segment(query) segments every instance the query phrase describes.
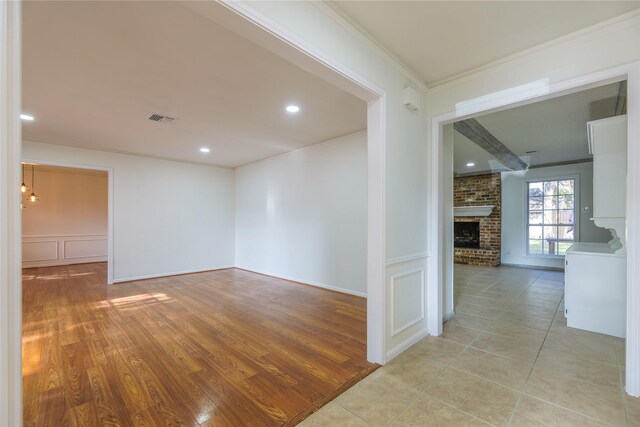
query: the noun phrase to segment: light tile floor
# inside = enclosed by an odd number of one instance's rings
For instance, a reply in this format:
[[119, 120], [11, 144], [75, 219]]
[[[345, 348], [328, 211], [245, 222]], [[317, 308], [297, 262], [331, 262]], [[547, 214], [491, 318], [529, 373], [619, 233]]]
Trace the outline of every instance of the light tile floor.
[[640, 426], [640, 399], [629, 397], [623, 393], [624, 361], [624, 340], [604, 335], [568, 328], [564, 314], [563, 273], [510, 267], [490, 268], [455, 265], [455, 317], [446, 323], [442, 337], [427, 337], [322, 408], [299, 425], [306, 427], [327, 426], [561, 426]]

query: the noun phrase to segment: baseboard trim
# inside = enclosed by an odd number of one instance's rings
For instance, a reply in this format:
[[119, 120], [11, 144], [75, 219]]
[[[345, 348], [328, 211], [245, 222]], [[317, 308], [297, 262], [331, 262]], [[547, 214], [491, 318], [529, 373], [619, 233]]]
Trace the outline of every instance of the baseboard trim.
[[386, 353], [386, 358], [385, 362], [388, 363], [403, 352], [429, 334], [427, 329], [423, 329], [418, 332], [392, 349]]
[[311, 281], [277, 275], [244, 267], [236, 266], [235, 268], [253, 273], [259, 274], [270, 277], [291, 282], [308, 286], [312, 286], [324, 289], [329, 291], [346, 294], [363, 298], [367, 298], [366, 293], [359, 292], [320, 283]]
[[71, 265], [93, 263], [107, 262], [107, 256], [100, 256], [96, 257], [70, 258], [64, 259], [45, 261], [23, 261], [22, 265], [22, 269], [51, 267]]
[[113, 283], [121, 283], [144, 280], [165, 277], [167, 277], [199, 273], [233, 268], [235, 267], [232, 264], [227, 266], [220, 266], [212, 267], [201, 269], [187, 270], [175, 272], [170, 272], [155, 274], [137, 276], [133, 276], [124, 278], [118, 278], [113, 280]]

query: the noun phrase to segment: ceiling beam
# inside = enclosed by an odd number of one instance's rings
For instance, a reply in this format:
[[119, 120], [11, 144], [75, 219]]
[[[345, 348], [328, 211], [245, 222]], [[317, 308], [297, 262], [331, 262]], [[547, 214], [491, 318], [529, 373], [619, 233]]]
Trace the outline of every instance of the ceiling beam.
[[628, 81], [624, 80], [619, 83], [618, 93], [616, 101], [615, 110], [615, 115], [621, 115], [626, 114], [626, 104], [627, 82]]
[[521, 158], [511, 151], [476, 120], [472, 118], [454, 123], [454, 129], [499, 160], [506, 167], [513, 170], [525, 170], [529, 167]]

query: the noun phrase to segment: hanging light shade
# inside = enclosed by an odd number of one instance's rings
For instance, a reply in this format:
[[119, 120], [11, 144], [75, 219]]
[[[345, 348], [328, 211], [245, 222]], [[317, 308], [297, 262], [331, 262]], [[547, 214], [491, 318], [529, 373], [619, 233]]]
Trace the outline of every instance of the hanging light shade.
[[22, 164], [22, 183], [20, 188], [22, 193], [26, 193], [28, 190], [28, 188], [25, 182], [24, 177], [24, 172], [25, 166], [23, 162]]
[[36, 166], [32, 165], [32, 183], [31, 181], [32, 192], [29, 197], [29, 201], [33, 203], [37, 202], [38, 200], [38, 198], [35, 193], [35, 167]]

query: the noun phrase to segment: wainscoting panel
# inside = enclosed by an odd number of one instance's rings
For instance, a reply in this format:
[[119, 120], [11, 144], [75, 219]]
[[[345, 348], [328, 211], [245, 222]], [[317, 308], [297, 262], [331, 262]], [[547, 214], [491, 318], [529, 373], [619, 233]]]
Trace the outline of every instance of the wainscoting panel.
[[22, 241], [23, 247], [23, 268], [63, 265], [92, 262], [100, 262], [107, 261], [108, 239], [106, 235], [67, 235], [65, 236], [24, 236]]
[[392, 315], [392, 335], [396, 335], [413, 325], [424, 319], [425, 310], [424, 291], [424, 269], [420, 268], [415, 270], [396, 275], [391, 277]]
[[23, 241], [23, 261], [36, 262], [53, 261], [59, 258], [58, 244], [57, 240], [43, 240], [39, 241]]
[[423, 253], [387, 260], [387, 314], [388, 328], [386, 361], [390, 360], [412, 345], [418, 340], [426, 335], [426, 274], [428, 254]]

